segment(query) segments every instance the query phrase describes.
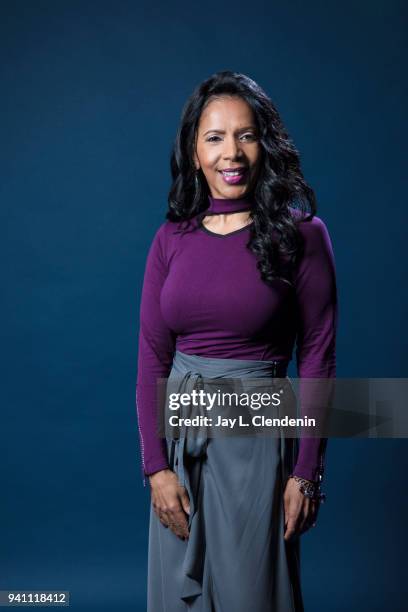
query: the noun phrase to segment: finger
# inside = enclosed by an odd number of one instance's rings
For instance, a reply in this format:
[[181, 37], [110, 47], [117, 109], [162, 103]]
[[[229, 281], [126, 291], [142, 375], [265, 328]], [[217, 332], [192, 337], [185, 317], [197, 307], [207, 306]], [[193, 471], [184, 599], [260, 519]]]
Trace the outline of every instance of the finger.
[[286, 494], [284, 497], [284, 512], [285, 522], [285, 526], [286, 528], [288, 524], [290, 519], [292, 518], [296, 519], [295, 505], [293, 502], [293, 498], [290, 494]]
[[188, 526], [188, 522], [186, 518], [186, 515], [183, 510], [179, 510], [179, 511], [173, 513], [172, 515], [172, 519], [174, 523], [177, 527], [179, 534], [183, 537], [188, 537], [189, 535]]
[[309, 512], [309, 501], [306, 497], [302, 496], [300, 502], [300, 506], [297, 513], [297, 522], [296, 526], [299, 531], [302, 528], [304, 524], [307, 519]]
[[152, 501], [152, 505], [154, 512], [159, 520], [162, 522], [163, 520], [163, 515], [161, 507], [154, 501]]
[[315, 500], [312, 500], [311, 506], [310, 519], [310, 523], [311, 525], [316, 524], [319, 510], [319, 502]]
[[[158, 503], [153, 505], [154, 510], [160, 521], [162, 525], [166, 528], [170, 528], [172, 531], [177, 530], [177, 526], [174, 520], [172, 512], [170, 511], [168, 507], [164, 507]], [[174, 507], [179, 507], [178, 505]]]
[[302, 533], [304, 533], [310, 529], [316, 526], [317, 516], [317, 506], [316, 502], [312, 501], [311, 508], [308, 516], [306, 521], [302, 528]]
[[310, 523], [312, 528], [313, 527], [316, 526], [317, 521], [318, 509], [318, 504], [316, 504], [316, 506], [313, 510]]
[[190, 502], [188, 494], [185, 488], [184, 489], [183, 487], [182, 492], [180, 495], [180, 502], [182, 506], [184, 512], [189, 515], [190, 513]]
[[320, 507], [320, 503], [317, 501], [313, 503], [313, 511], [311, 521], [311, 527], [315, 527], [317, 523], [318, 515]]
[[296, 522], [291, 516], [288, 520], [287, 527], [284, 535], [284, 539], [287, 541], [294, 539], [296, 536]]
[[302, 515], [302, 518], [297, 525], [297, 532], [299, 536], [309, 529], [309, 520], [307, 516], [308, 515]]
[[162, 524], [165, 528], [167, 528], [169, 527], [167, 518], [165, 514], [161, 512], [159, 515], [159, 518]]
[[310, 522], [312, 514], [312, 510], [309, 498], [305, 498], [303, 504], [302, 509], [299, 515], [299, 519], [297, 524], [297, 528], [300, 534], [305, 532], [304, 531], [308, 529], [308, 525]]
[[288, 500], [287, 509], [285, 513], [285, 526], [291, 529], [291, 533], [296, 533], [297, 528], [302, 510], [302, 503], [299, 499], [298, 495], [288, 495]]
[[169, 526], [172, 532], [178, 537], [183, 540], [188, 539], [188, 532], [181, 524], [174, 521], [169, 521]]
[[307, 522], [302, 530], [301, 534], [305, 533], [317, 525], [315, 524], [317, 523]]
[[290, 503], [290, 496], [288, 495], [284, 495], [284, 506], [285, 522], [285, 526], [286, 526], [288, 522]]
[[167, 518], [165, 514], [159, 509], [158, 508], [155, 512], [162, 525], [167, 528], [168, 528]]
[[189, 536], [188, 525], [185, 513], [179, 504], [177, 507], [167, 510], [166, 514], [169, 527], [177, 536], [183, 539], [187, 538]]
[[311, 527], [311, 523], [310, 521], [306, 521], [301, 528], [300, 531], [299, 535], [302, 535], [308, 531]]

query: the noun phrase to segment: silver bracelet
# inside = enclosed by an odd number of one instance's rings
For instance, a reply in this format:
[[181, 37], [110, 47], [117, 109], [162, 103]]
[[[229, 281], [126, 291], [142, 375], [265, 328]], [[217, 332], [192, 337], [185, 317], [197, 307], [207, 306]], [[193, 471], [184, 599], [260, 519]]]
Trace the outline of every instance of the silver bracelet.
[[[321, 486], [320, 481], [317, 483], [309, 481], [303, 478], [293, 474], [288, 477], [295, 479], [299, 484], [299, 490], [307, 497], [315, 501], [320, 503], [324, 503], [326, 499], [326, 495], [321, 492]], [[322, 474], [319, 474], [320, 479], [321, 481]]]

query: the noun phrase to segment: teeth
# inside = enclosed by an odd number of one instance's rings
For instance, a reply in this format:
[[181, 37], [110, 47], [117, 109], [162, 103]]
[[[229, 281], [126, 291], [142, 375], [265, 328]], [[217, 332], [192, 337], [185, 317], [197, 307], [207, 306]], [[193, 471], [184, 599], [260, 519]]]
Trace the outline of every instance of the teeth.
[[226, 176], [237, 176], [241, 174], [243, 172], [241, 171], [236, 171], [230, 172], [222, 171], [223, 175]]

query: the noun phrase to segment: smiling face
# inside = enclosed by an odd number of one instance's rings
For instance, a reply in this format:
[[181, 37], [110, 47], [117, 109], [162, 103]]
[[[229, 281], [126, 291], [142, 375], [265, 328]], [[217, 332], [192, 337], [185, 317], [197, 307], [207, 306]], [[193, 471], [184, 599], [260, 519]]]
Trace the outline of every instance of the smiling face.
[[207, 181], [212, 197], [224, 199], [242, 197], [253, 189], [257, 178], [261, 159], [261, 150], [252, 108], [240, 97], [222, 97], [211, 101], [202, 112], [196, 136], [196, 146], [194, 161], [196, 169], [201, 169]]

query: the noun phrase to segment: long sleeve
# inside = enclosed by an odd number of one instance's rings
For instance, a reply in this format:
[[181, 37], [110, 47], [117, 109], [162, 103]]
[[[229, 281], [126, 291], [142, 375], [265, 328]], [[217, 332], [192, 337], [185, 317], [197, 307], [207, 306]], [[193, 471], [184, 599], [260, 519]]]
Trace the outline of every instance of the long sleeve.
[[160, 306], [160, 293], [167, 274], [165, 230], [164, 223], [156, 233], [148, 253], [143, 283], [140, 308], [140, 322], [138, 348], [138, 363], [136, 387], [136, 404], [139, 429], [143, 476], [148, 475], [168, 467], [165, 439], [157, 436], [157, 378], [164, 378], [168, 377], [171, 367], [175, 346], [175, 335], [168, 327], [163, 319]]
[[[323, 419], [330, 406], [332, 388], [331, 381], [318, 383], [313, 392], [313, 381], [302, 381], [303, 378], [335, 379], [336, 373], [336, 341], [338, 305], [334, 255], [328, 231], [323, 221], [315, 216], [312, 221], [301, 224], [305, 239], [305, 249], [296, 276], [296, 289], [298, 309], [298, 322], [296, 355], [300, 394], [301, 416], [315, 414]], [[324, 457], [327, 445], [327, 438], [309, 438], [301, 434], [298, 457], [293, 473], [309, 480], [318, 480], [324, 469]]]

